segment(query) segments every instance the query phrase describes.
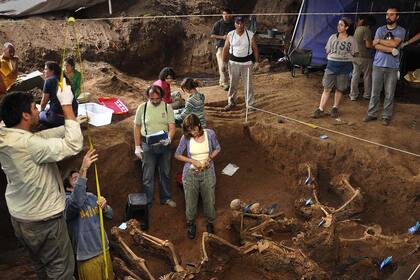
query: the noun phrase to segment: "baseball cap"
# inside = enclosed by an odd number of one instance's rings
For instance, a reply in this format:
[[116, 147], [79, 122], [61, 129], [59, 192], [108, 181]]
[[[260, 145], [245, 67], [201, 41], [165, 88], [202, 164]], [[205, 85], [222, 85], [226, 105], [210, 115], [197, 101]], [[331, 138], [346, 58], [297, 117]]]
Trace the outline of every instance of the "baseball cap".
[[244, 22], [244, 17], [240, 16], [236, 16], [234, 21], [236, 22], [234, 23], [240, 22]]

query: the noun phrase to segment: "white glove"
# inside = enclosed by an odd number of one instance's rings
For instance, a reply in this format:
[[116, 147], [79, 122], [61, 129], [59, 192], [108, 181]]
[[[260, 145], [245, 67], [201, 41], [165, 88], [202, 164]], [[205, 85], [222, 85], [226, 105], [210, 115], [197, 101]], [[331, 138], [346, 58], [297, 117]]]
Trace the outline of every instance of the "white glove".
[[393, 48], [391, 53], [392, 53], [393, 56], [397, 56], [399, 54], [399, 50], [395, 48]]
[[59, 85], [57, 92], [57, 97], [61, 105], [71, 105], [73, 100], [73, 94], [71, 90], [71, 86], [66, 84], [66, 79], [63, 79], [62, 85], [62, 89]]
[[141, 147], [142, 146], [135, 146], [135, 154], [137, 157], [138, 158], [141, 160], [142, 160], [142, 155], [143, 151]]
[[159, 143], [165, 146], [168, 146], [171, 142], [171, 140], [169, 136], [167, 139], [160, 140]]

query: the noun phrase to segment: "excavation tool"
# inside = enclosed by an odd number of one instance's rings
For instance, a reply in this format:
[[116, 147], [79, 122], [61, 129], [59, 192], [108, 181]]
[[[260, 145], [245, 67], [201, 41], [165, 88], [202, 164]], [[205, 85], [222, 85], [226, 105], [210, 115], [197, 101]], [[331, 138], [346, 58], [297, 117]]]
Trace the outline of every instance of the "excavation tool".
[[[76, 46], [75, 46], [77, 58], [80, 66], [81, 80], [81, 92], [83, 92], [84, 79], [83, 78], [83, 64], [80, 53], [79, 42], [76, 25], [75, 24], [76, 21], [74, 17], [68, 17], [67, 24], [65, 29], [64, 46], [61, 61], [61, 72], [59, 82], [59, 87], [62, 88], [63, 87], [64, 71], [64, 60], [66, 56], [67, 46], [67, 39], [69, 35], [69, 31], [70, 27], [72, 28], [76, 42]], [[103, 258], [105, 269], [105, 279], [108, 280], [109, 279], [108, 268], [108, 264], [106, 254], [106, 246], [104, 225], [102, 208], [98, 206], [99, 212], [100, 224], [101, 238], [102, 244]], [[98, 204], [99, 206], [99, 200], [101, 196], [101, 193], [99, 181], [99, 174], [96, 162], [94, 162], [95, 179], [97, 192]], [[94, 149], [94, 144], [91, 135], [89, 125], [87, 125], [87, 132], [89, 147], [89, 149]], [[89, 119], [87, 108], [86, 110], [86, 117]]]

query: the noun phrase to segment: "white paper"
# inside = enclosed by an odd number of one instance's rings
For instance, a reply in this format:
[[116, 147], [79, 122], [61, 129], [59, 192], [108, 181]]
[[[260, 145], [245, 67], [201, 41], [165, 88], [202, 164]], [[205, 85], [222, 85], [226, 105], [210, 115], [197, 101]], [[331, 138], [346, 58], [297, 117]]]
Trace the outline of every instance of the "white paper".
[[230, 176], [231, 176], [240, 168], [237, 165], [229, 163], [222, 171], [222, 174]]
[[162, 130], [155, 133], [146, 135], [148, 136], [147, 137], [153, 136], [157, 136], [165, 134], [165, 131]]
[[33, 72], [31, 72], [31, 73], [20, 76], [18, 80], [23, 81], [28, 80], [35, 77], [40, 76], [44, 75], [43, 74], [43, 73], [37, 70]]
[[127, 228], [127, 223], [123, 222], [125, 223], [120, 224], [118, 228], [122, 230], [128, 229]]

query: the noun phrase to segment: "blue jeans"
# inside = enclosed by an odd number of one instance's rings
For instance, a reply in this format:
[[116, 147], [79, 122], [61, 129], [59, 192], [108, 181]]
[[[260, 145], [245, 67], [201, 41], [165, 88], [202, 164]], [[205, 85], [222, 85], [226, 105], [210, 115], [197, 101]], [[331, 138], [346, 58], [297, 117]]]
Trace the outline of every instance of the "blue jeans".
[[159, 144], [153, 145], [149, 145], [143, 142], [142, 145], [143, 152], [142, 157], [143, 183], [144, 188], [147, 198], [147, 202], [150, 207], [153, 199], [154, 183], [154, 178], [156, 166], [158, 166], [159, 175], [160, 179], [160, 203], [164, 203], [171, 198], [170, 185], [170, 174], [171, 156], [170, 147]]
[[384, 102], [383, 119], [391, 119], [393, 113], [394, 101], [394, 97], [398, 75], [398, 69], [381, 67], [373, 66], [372, 77], [372, 92], [368, 110], [368, 116], [377, 117], [378, 111], [379, 110], [380, 96], [383, 87], [384, 89], [385, 97]]

